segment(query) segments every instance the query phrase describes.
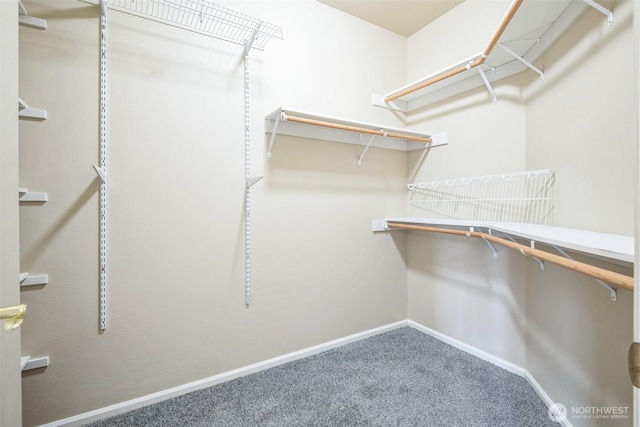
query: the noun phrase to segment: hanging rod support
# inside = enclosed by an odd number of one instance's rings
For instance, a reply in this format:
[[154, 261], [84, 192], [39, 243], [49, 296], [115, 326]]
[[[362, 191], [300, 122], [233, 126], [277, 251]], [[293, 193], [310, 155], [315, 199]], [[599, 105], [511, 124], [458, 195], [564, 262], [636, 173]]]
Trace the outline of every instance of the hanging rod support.
[[[518, 250], [522, 255], [526, 256], [530, 256], [536, 261], [539, 263], [541, 270], [545, 271], [544, 270], [545, 265], [544, 261], [535, 256], [527, 254], [523, 249]], [[500, 233], [512, 242], [517, 244], [516, 240], [510, 235], [506, 233], [501, 231]], [[530, 245], [532, 249], [535, 249], [535, 241], [531, 241], [531, 245]]]
[[487, 89], [491, 95], [494, 104], [497, 103], [497, 98], [495, 92], [492, 87], [485, 74], [481, 67], [478, 67], [478, 72], [482, 79]]
[[274, 144], [279, 124], [284, 115], [284, 112], [281, 112], [281, 113], [277, 115], [270, 140], [269, 146], [267, 152], [267, 157], [270, 158], [272, 157], [272, 148]]
[[492, 252], [492, 257], [493, 259], [497, 259], [498, 257], [497, 251], [496, 250], [492, 244], [492, 243], [487, 240], [484, 236], [481, 236], [481, 237], [488, 246]]
[[256, 27], [248, 39], [244, 41], [246, 42], [244, 44], [245, 50], [245, 54], [249, 54], [250, 51], [254, 43], [258, 36], [262, 21], [261, 21], [256, 24]]
[[[617, 302], [617, 290], [598, 278], [593, 279], [610, 292], [611, 301], [615, 302], [616, 300]], [[566, 258], [573, 260], [573, 258], [565, 251], [561, 248], [555, 245], [550, 245], [563, 256]]]
[[582, 0], [586, 3], [606, 16], [607, 16], [608, 21], [608, 25], [610, 26], [612, 25], [614, 21], [613, 12], [607, 9], [598, 3], [594, 0]]
[[521, 56], [516, 53], [512, 50], [507, 47], [503, 44], [499, 44], [496, 46], [498, 46], [518, 60], [526, 66], [536, 72], [536, 73], [540, 75], [540, 79], [544, 81], [544, 73], [539, 69], [532, 64]]
[[[372, 135], [364, 149], [358, 159], [358, 166], [361, 166], [362, 162], [363, 159], [368, 150], [376, 136], [377, 135]], [[386, 136], [386, 132], [385, 134], [382, 136]]]

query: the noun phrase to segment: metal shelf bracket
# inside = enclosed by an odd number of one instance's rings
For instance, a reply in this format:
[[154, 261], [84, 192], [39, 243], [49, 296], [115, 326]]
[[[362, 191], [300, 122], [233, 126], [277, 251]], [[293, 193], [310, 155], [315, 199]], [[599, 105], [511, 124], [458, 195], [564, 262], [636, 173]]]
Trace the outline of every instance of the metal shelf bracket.
[[[273, 128], [267, 153], [267, 157], [270, 158], [272, 157], [272, 149], [274, 144], [278, 129], [279, 124], [282, 119], [283, 115], [284, 117], [284, 112], [282, 112], [276, 116], [276, 119]], [[272, 121], [268, 120], [268, 126], [270, 126]]]
[[[610, 292], [610, 297], [613, 302], [617, 301], [617, 290], [608, 284], [603, 281], [599, 279], [595, 279], [598, 283]], [[563, 256], [566, 258], [574, 260], [573, 259], [573, 258], [561, 248], [555, 245], [550, 245]]]
[[30, 16], [29, 15], [21, 0], [18, 0], [19, 10], [19, 25], [21, 25], [32, 28], [40, 30], [47, 30], [47, 20]]
[[31, 275], [30, 276], [28, 272], [20, 273], [20, 287], [32, 286], [45, 285], [48, 283], [48, 275]]
[[[375, 138], [376, 135], [372, 135], [364, 149], [358, 159], [358, 166], [360, 166], [362, 165], [362, 161], [364, 157], [372, 143]], [[362, 136], [363, 136], [361, 133], [360, 137], [362, 140]], [[385, 131], [384, 136], [386, 136], [386, 132]]]
[[501, 43], [496, 46], [498, 46], [525, 65], [526, 66], [534, 71], [538, 74], [540, 75], [540, 79], [544, 81], [544, 74], [543, 72], [521, 56], [516, 53], [512, 50], [505, 46], [505, 45]]
[[482, 67], [478, 67], [478, 72], [482, 79], [487, 89], [491, 95], [492, 96], [492, 100], [494, 104], [497, 103], [497, 97], [494, 90], [493, 89], [484, 72], [481, 68]]
[[592, 7], [606, 16], [607, 16], [608, 24], [610, 27], [614, 22], [613, 12], [609, 10], [602, 6], [594, 0], [582, 0], [587, 4]]

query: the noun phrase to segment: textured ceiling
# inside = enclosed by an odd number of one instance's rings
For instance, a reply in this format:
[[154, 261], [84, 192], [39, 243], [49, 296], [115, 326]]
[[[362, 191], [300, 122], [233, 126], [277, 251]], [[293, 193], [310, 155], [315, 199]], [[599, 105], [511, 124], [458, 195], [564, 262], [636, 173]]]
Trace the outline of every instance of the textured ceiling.
[[318, 0], [318, 1], [403, 36], [408, 37], [462, 2], [464, 0]]

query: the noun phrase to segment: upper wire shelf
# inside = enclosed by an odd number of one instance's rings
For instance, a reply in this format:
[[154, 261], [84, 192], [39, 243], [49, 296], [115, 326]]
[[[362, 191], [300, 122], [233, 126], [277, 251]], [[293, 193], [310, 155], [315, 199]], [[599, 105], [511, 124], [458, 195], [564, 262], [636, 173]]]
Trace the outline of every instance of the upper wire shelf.
[[481, 176], [408, 184], [410, 194], [409, 207], [409, 216], [427, 218], [454, 220], [470, 220], [547, 225], [553, 209], [552, 188], [555, 181], [555, 173], [549, 170], [539, 170]]
[[251, 47], [262, 50], [271, 38], [277, 38], [282, 39], [282, 27], [260, 20], [256, 18], [205, 0], [105, 0], [109, 8], [171, 25], [183, 29], [214, 37], [231, 42], [243, 45], [249, 41], [251, 43]]

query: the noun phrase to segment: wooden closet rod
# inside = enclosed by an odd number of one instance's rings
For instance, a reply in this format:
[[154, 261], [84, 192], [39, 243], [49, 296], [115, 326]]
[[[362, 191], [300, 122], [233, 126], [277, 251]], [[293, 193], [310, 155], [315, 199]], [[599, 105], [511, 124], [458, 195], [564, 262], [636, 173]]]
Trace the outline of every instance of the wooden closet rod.
[[514, 0], [511, 4], [507, 12], [503, 18], [499, 26], [496, 30], [482, 54], [476, 59], [465, 65], [462, 65], [426, 81], [411, 86], [395, 94], [385, 97], [384, 102], [387, 103], [406, 95], [429, 86], [470, 69], [474, 68], [485, 63], [487, 58], [512, 20], [524, 0]]
[[432, 138], [415, 136], [391, 132], [387, 132], [383, 130], [370, 129], [334, 123], [287, 115], [283, 113], [282, 120], [287, 121], [330, 128], [367, 134], [403, 140], [407, 140], [421, 142], [428, 144], [433, 142]]
[[458, 230], [401, 223], [395, 222], [387, 222], [389, 228], [400, 228], [414, 230], [426, 231], [483, 238], [487, 240], [510, 248], [518, 251], [526, 255], [532, 256], [544, 261], [548, 261], [552, 263], [589, 276], [609, 283], [615, 286], [624, 288], [630, 290], [634, 290], [634, 278], [628, 276], [567, 258], [540, 250], [505, 239], [497, 237], [487, 233], [471, 231]]

